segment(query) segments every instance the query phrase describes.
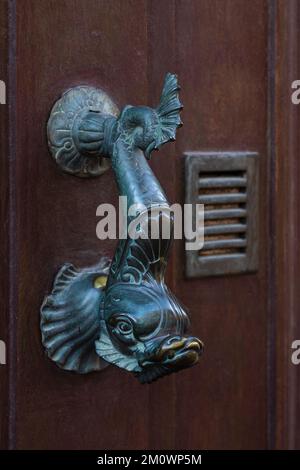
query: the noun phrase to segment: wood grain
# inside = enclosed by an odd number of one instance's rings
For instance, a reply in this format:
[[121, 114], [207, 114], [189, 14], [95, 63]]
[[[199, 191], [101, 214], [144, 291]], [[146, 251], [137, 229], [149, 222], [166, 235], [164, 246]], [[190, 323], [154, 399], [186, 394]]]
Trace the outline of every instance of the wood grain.
[[274, 227], [275, 232], [274, 247], [274, 261], [276, 297], [273, 304], [275, 315], [275, 329], [276, 380], [274, 384], [276, 397], [275, 434], [275, 447], [281, 449], [300, 449], [300, 443], [300, 381], [299, 366], [293, 365], [291, 361], [292, 350], [291, 345], [293, 341], [300, 338], [300, 321], [299, 317], [300, 301], [300, 292], [298, 286], [300, 275], [299, 259], [300, 217], [299, 209], [300, 193], [300, 186], [299, 182], [300, 168], [299, 156], [300, 140], [299, 128], [300, 122], [299, 105], [293, 105], [291, 101], [291, 83], [300, 77], [299, 45], [300, 37], [299, 29], [300, 13], [300, 5], [296, 0], [282, 1], [277, 2], [274, 18], [275, 26], [275, 43], [274, 114], [273, 130], [274, 146]]
[[265, 448], [267, 444], [267, 312], [268, 294], [267, 290], [268, 236], [267, 215], [270, 207], [266, 192], [268, 158], [266, 144], [267, 120], [267, 12], [266, 3], [260, 0], [247, 3], [237, 0], [223, 2], [179, 0], [176, 4], [176, 29], [178, 40], [177, 64], [182, 86], [182, 98], [185, 106], [183, 116], [185, 124], [178, 138], [177, 152], [177, 189], [183, 199], [183, 153], [188, 150], [246, 150], [259, 152], [261, 161], [260, 176], [259, 241], [260, 245], [258, 274], [252, 274], [193, 280], [184, 280], [182, 243], [177, 249], [177, 294], [192, 312], [193, 332], [204, 341], [206, 348], [199, 366], [176, 376], [177, 391], [176, 446], [181, 448], [254, 449]]
[[[0, 340], [5, 341], [7, 348], [9, 344], [8, 329], [9, 295], [9, 283], [8, 279], [9, 273], [9, 258], [8, 254], [9, 246], [9, 183], [8, 148], [8, 105], [0, 104], [0, 189], [1, 193], [0, 200], [0, 221], [1, 225], [0, 236], [0, 255], [1, 259], [0, 270], [0, 293], [1, 303], [0, 326]], [[0, 365], [0, 449], [7, 448], [8, 444], [8, 365]], [[7, 2], [0, 2], [0, 79], [8, 85], [8, 6]]]
[[[276, 122], [268, 117], [268, 79], [268, 36], [270, 13], [267, 0], [254, 0], [245, 6], [244, 0], [125, 0], [91, 0], [87, 3], [77, 0], [29, 0], [17, 3], [16, 124], [15, 128], [16, 164], [13, 181], [15, 189], [16, 207], [11, 217], [15, 217], [15, 266], [13, 288], [15, 307], [10, 315], [17, 315], [16, 327], [11, 332], [17, 343], [17, 366], [10, 386], [16, 389], [16, 401], [12, 394], [11, 411], [16, 406], [16, 447], [20, 449], [167, 449], [213, 448], [226, 449], [267, 448], [268, 444], [268, 421], [276, 435], [276, 447], [300, 447], [295, 416], [300, 416], [300, 406], [296, 370], [287, 366], [290, 339], [300, 330], [296, 314], [299, 297], [291, 282], [299, 277], [295, 247], [299, 229], [297, 205], [299, 164], [297, 160], [298, 137], [296, 111], [288, 106], [289, 80], [299, 78], [295, 42], [299, 9], [295, 0], [277, 1], [276, 34], [278, 56], [276, 82]], [[49, 109], [63, 91], [74, 85], [87, 84], [103, 88], [122, 106], [129, 103], [155, 105], [158, 101], [163, 77], [167, 71], [178, 73], [182, 91], [184, 127], [178, 132], [178, 141], [155, 154], [151, 163], [172, 202], [184, 202], [183, 153], [189, 150], [247, 150], [260, 152], [260, 266], [257, 274], [185, 280], [183, 243], [176, 242], [168, 272], [169, 285], [192, 312], [192, 332], [205, 341], [206, 349], [199, 366], [143, 387], [134, 377], [111, 366], [99, 374], [80, 377], [62, 371], [44, 357], [39, 328], [39, 307], [59, 267], [67, 260], [81, 267], [94, 264], [100, 255], [112, 255], [116, 243], [98, 241], [95, 234], [96, 208], [101, 202], [117, 203], [116, 187], [111, 171], [96, 180], [83, 181], [60, 173], [48, 153], [45, 130]], [[6, 222], [8, 213], [7, 125], [1, 107], [1, 214]], [[0, 369], [4, 376], [0, 383], [1, 412], [1, 446], [7, 446], [7, 392], [6, 369]], [[6, 2], [0, 2], [0, 44], [7, 51], [6, 27]], [[0, 326], [5, 329], [7, 323], [8, 281], [4, 274], [0, 283], [4, 308]], [[268, 125], [276, 126], [276, 154], [268, 145]], [[1, 232], [2, 260], [8, 251], [8, 231]], [[275, 386], [277, 396], [276, 420], [269, 418]], [[276, 353], [278, 380], [274, 383], [275, 364], [271, 356]], [[267, 347], [275, 338], [274, 323], [276, 317], [276, 349]], [[1, 71], [5, 74], [7, 61], [3, 60]], [[6, 274], [8, 267], [6, 260], [1, 267]], [[277, 273], [272, 277], [272, 266]]]

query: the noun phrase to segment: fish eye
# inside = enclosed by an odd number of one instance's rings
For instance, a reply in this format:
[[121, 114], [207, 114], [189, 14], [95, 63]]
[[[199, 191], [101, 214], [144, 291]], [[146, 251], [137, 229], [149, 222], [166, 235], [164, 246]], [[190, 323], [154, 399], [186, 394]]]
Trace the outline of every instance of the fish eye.
[[116, 327], [119, 332], [123, 334], [127, 334], [131, 333], [133, 328], [131, 322], [127, 321], [123, 319], [119, 321], [118, 320]]
[[180, 339], [180, 336], [175, 336], [168, 339], [168, 344], [170, 345], [176, 342], [180, 341], [181, 337]]
[[172, 350], [168, 352], [167, 357], [169, 359], [173, 359], [175, 355], [175, 352]]

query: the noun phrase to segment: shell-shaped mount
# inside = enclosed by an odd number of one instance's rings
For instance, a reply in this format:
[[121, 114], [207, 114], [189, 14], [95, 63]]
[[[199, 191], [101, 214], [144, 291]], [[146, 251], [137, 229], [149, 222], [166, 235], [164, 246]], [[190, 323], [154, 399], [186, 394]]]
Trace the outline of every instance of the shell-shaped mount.
[[77, 86], [66, 91], [54, 105], [51, 111], [47, 126], [48, 143], [51, 154], [57, 163], [63, 171], [76, 176], [83, 177], [94, 177], [103, 174], [110, 166], [109, 160], [105, 158], [96, 150], [102, 137], [101, 132], [97, 123], [90, 122], [91, 129], [85, 134], [82, 130], [82, 135], [83, 141], [86, 136], [85, 147], [91, 150], [83, 152], [78, 139], [78, 131], [84, 118], [92, 111], [97, 116], [116, 117], [120, 114], [118, 108], [107, 94], [101, 90], [90, 86]]
[[99, 339], [101, 329], [100, 325], [101, 321], [100, 306], [104, 295], [103, 291], [109, 271], [110, 261], [106, 258], [102, 258], [96, 266], [84, 269], [79, 269], [68, 263], [63, 266], [56, 276], [53, 287], [52, 292], [46, 296], [41, 307], [41, 325], [42, 340], [47, 356], [55, 362], [60, 368], [82, 374], [103, 369], [108, 364], [98, 356], [95, 350], [95, 341]]

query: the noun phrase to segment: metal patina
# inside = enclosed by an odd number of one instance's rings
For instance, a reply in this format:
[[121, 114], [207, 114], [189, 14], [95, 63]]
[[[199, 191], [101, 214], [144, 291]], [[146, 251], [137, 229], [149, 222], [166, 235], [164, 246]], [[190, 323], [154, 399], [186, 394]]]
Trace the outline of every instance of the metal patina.
[[[152, 226], [156, 224], [159, 235], [158, 239], [151, 239], [149, 233], [138, 239], [127, 238], [119, 241], [113, 260], [101, 259], [98, 266], [80, 270], [69, 264], [64, 265], [56, 276], [52, 292], [45, 299], [41, 308], [41, 323], [42, 339], [47, 355], [61, 368], [81, 373], [102, 369], [108, 364], [113, 364], [135, 374], [142, 383], [148, 383], [160, 377], [196, 364], [203, 349], [203, 343], [197, 338], [186, 334], [189, 325], [188, 312], [170, 291], [163, 280], [172, 240], [163, 238], [160, 227], [165, 219], [172, 225], [173, 219], [166, 196], [147, 162], [153, 150], [157, 150], [165, 143], [174, 140], [177, 128], [181, 126], [180, 113], [182, 106], [178, 97], [179, 86], [175, 75], [167, 73], [159, 106], [155, 109], [144, 106], [126, 106], [118, 116], [117, 109], [109, 97], [101, 91], [87, 87], [77, 87], [66, 92], [53, 108], [48, 125], [49, 144], [52, 155], [62, 170], [80, 177], [94, 176], [102, 173], [107, 166], [103, 162], [109, 159], [115, 175], [120, 195], [128, 197], [128, 205], [141, 204], [147, 208], [145, 216], [150, 217]], [[128, 216], [127, 224], [133, 221]], [[150, 230], [143, 225], [143, 230]]]

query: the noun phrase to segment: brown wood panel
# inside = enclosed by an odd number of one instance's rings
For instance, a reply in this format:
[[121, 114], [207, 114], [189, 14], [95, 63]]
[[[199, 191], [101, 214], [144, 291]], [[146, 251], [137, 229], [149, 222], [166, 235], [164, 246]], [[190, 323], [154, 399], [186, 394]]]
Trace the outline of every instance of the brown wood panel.
[[[1, 301], [0, 324], [0, 339], [9, 345], [8, 330], [9, 290], [8, 273], [9, 275], [9, 258], [8, 254], [9, 246], [9, 188], [8, 183], [9, 179], [8, 175], [9, 171], [8, 158], [8, 105], [0, 104], [0, 190], [0, 221], [1, 225], [0, 236], [0, 255], [1, 259], [0, 272], [0, 295]], [[7, 448], [8, 442], [8, 365], [0, 365], [0, 448]], [[5, 0], [0, 3], [0, 79], [8, 85], [8, 5]]]
[[[9, 244], [7, 227], [1, 233], [2, 270], [8, 273], [7, 252], [11, 253], [11, 285], [8, 291], [8, 278], [1, 276], [1, 291], [4, 307], [0, 325], [5, 330], [10, 299], [10, 351], [17, 342], [17, 363], [10, 359], [10, 428], [11, 446], [24, 449], [151, 448], [267, 448], [268, 418], [276, 389], [277, 397], [276, 419], [269, 420], [269, 435], [276, 431], [276, 447], [300, 447], [295, 416], [300, 415], [299, 382], [295, 366], [289, 366], [290, 343], [300, 332], [297, 310], [299, 300], [295, 280], [299, 276], [295, 246], [299, 230], [297, 205], [299, 164], [296, 157], [299, 146], [297, 109], [290, 106], [290, 81], [299, 78], [297, 55], [299, 8], [296, 0], [280, 1], [254, 0], [246, 5], [244, 0], [109, 0], [28, 0], [17, 4], [17, 52], [11, 42], [11, 78], [16, 57], [16, 108], [11, 104], [10, 167], [6, 165], [7, 145], [7, 116], [1, 106], [1, 217], [6, 223], [9, 203], [11, 239]], [[96, 180], [83, 181], [60, 173], [47, 151], [45, 127], [49, 110], [62, 91], [74, 85], [89, 84], [103, 88], [120, 104], [158, 103], [163, 77], [167, 71], [177, 72], [182, 89], [184, 127], [178, 131], [178, 141], [155, 154], [151, 164], [172, 202], [184, 202], [183, 153], [188, 150], [247, 150], [260, 152], [260, 268], [256, 274], [185, 280], [183, 243], [177, 241], [168, 270], [168, 283], [192, 312], [192, 332], [205, 341], [206, 351], [198, 366], [166, 378], [148, 386], [141, 386], [133, 376], [111, 366], [100, 374], [79, 377], [62, 371], [44, 357], [39, 330], [39, 307], [59, 267], [67, 260], [81, 267], [95, 263], [100, 255], [112, 255], [115, 243], [96, 239], [96, 208], [101, 202], [117, 202], [116, 186], [111, 171]], [[1, 368], [0, 393], [1, 402], [0, 445], [7, 444], [7, 369]], [[7, 2], [0, 2], [0, 44], [7, 51]], [[275, 328], [273, 321], [276, 314], [277, 380], [275, 385], [273, 365]], [[277, 56], [277, 73], [274, 82], [269, 44], [276, 46], [271, 58]], [[1, 54], [0, 72], [6, 72], [7, 58]], [[272, 44], [267, 41], [268, 30], [274, 33]], [[16, 406], [16, 426], [14, 430], [14, 410]], [[267, 146], [267, 135], [271, 137], [271, 145]], [[11, 25], [13, 34], [13, 13], [11, 9]], [[276, 108], [271, 106], [274, 95]]]
[[260, 266], [257, 274], [231, 276], [193, 280], [184, 280], [183, 244], [178, 244], [177, 267], [177, 293], [191, 310], [193, 330], [205, 343], [206, 349], [199, 366], [190, 371], [185, 371], [176, 377], [178, 403], [176, 425], [177, 446], [183, 448], [207, 448], [230, 449], [263, 448], [267, 446], [267, 246], [267, 215], [269, 210], [266, 189], [268, 159], [266, 149], [267, 117], [267, 34], [268, 26], [267, 3], [260, 0], [246, 3], [242, 0], [224, 1], [209, 1], [177, 0], [176, 5], [177, 64], [182, 86], [182, 97], [185, 107], [183, 115], [185, 125], [178, 137], [177, 153], [178, 159], [178, 188], [183, 196], [183, 152], [189, 150], [244, 150], [259, 151], [261, 160], [260, 199]]
[[116, 202], [117, 192], [111, 171], [96, 180], [83, 181], [60, 173], [48, 154], [45, 131], [48, 112], [55, 99], [66, 89], [77, 84], [89, 84], [101, 87], [110, 93], [119, 104], [142, 103], [147, 99], [147, 59], [146, 2], [137, 0], [124, 2], [116, 0], [112, 2], [94, 0], [87, 3], [78, 0], [66, 1], [31, 0], [17, 3], [17, 226], [18, 281], [19, 297], [17, 332], [18, 359], [17, 378], [17, 417], [16, 442], [17, 448], [118, 448], [147, 447], [149, 427], [148, 422], [149, 388], [140, 386], [134, 377], [111, 366], [102, 373], [81, 377], [63, 372], [44, 357], [39, 330], [39, 308], [44, 295], [49, 291], [54, 275], [62, 263], [69, 261], [79, 266], [95, 263], [100, 255], [112, 255], [114, 243], [101, 243], [95, 236], [96, 208], [101, 202]]
[[300, 111], [299, 106], [291, 103], [291, 83], [300, 77], [299, 45], [300, 37], [299, 25], [300, 19], [300, 6], [297, 0], [280, 0], [275, 4], [274, 15], [275, 76], [273, 85], [274, 101], [273, 134], [274, 181], [273, 197], [274, 209], [274, 227], [275, 231], [274, 248], [275, 253], [273, 266], [275, 273], [276, 297], [273, 305], [276, 316], [276, 380], [274, 384], [276, 392], [275, 444], [278, 449], [300, 449], [300, 427], [299, 423], [300, 411], [300, 366], [293, 365], [291, 361], [291, 345], [294, 340], [300, 339], [300, 321], [299, 317], [300, 301], [300, 291], [298, 286], [300, 275], [299, 259], [300, 217], [299, 207], [300, 195], [300, 163], [299, 159], [300, 137]]

